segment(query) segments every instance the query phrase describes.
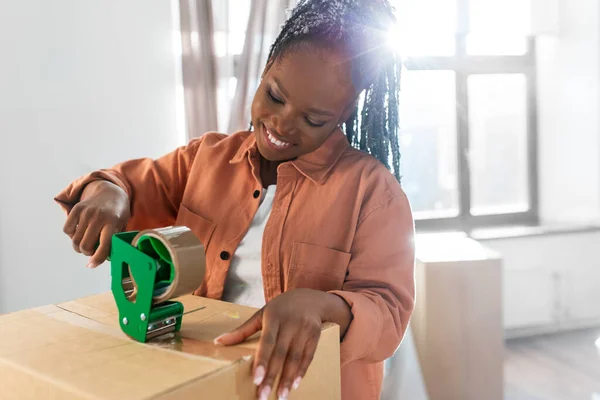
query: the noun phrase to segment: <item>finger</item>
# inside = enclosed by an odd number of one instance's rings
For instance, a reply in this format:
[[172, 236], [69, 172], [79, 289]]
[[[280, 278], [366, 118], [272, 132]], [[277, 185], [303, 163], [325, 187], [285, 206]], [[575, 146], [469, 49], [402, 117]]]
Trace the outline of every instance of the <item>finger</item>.
[[88, 219], [85, 213], [81, 213], [78, 222], [75, 233], [72, 238], [72, 242], [74, 250], [78, 253], [82, 252], [80, 245], [84, 235], [88, 228]]
[[296, 330], [288, 329], [284, 334], [281, 330], [277, 338], [277, 341], [273, 349], [266, 371], [265, 377], [261, 385], [259, 392], [261, 398], [267, 399], [275, 384], [277, 377], [281, 373], [287, 358], [287, 357], [291, 350], [291, 346]]
[[294, 338], [288, 351], [281, 375], [278, 387], [278, 395], [280, 399], [287, 399], [290, 392], [293, 389], [294, 383], [299, 374], [300, 365], [304, 357], [305, 350], [308, 344], [313, 338], [314, 332], [304, 330]]
[[79, 246], [82, 253], [87, 256], [92, 256], [94, 253], [98, 244], [101, 231], [104, 227], [102, 222], [97, 219], [93, 219], [89, 223], [85, 232], [82, 238]]
[[214, 341], [214, 343], [228, 346], [231, 345], [238, 344], [262, 329], [262, 309], [256, 313], [248, 320], [233, 331], [226, 333], [218, 337]]
[[110, 225], [105, 225], [101, 231], [100, 235], [99, 244], [98, 248], [90, 259], [89, 268], [95, 268], [104, 262], [110, 253], [111, 244], [112, 236], [115, 232], [115, 229]]
[[296, 390], [300, 384], [313, 360], [318, 344], [321, 332], [320, 328], [306, 343], [301, 361], [300, 361], [297, 373], [292, 384], [292, 390]]
[[63, 232], [71, 238], [72, 238], [76, 231], [80, 214], [81, 207], [75, 205], [71, 210], [68, 215], [63, 228]]
[[253, 366], [254, 374], [254, 380], [255, 385], [260, 386], [264, 381], [270, 361], [276, 345], [280, 328], [278, 324], [273, 323], [266, 326], [261, 334]]

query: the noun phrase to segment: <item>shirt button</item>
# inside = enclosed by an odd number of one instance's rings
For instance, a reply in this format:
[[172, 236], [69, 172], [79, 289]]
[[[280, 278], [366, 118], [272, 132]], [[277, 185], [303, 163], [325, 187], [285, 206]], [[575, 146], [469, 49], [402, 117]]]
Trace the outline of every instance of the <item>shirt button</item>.
[[259, 198], [260, 194], [260, 192], [261, 191], [258, 190], [254, 191], [253, 196], [255, 199]]
[[227, 251], [222, 251], [220, 254], [220, 258], [225, 261], [229, 259], [230, 255]]

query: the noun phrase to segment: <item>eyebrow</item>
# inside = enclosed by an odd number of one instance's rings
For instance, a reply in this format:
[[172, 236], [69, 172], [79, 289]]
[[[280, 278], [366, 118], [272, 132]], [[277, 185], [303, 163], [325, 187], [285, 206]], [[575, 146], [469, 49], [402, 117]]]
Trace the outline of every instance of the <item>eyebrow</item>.
[[[312, 114], [315, 114], [325, 116], [333, 117], [334, 115], [333, 113], [323, 110], [316, 108], [309, 108], [307, 111]], [[289, 97], [289, 94], [280, 81], [280, 80], [275, 77], [273, 77], [273, 79], [277, 85], [279, 89], [285, 97]]]

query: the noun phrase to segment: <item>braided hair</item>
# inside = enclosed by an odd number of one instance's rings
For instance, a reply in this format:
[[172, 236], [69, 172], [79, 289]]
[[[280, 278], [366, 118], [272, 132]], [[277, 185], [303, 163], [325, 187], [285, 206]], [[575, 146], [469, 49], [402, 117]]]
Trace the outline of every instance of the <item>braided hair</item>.
[[279, 35], [271, 47], [268, 59], [268, 63], [278, 60], [288, 52], [296, 50], [307, 44], [335, 48], [342, 48], [350, 57], [353, 83], [360, 95], [348, 120], [343, 123], [342, 129], [353, 147], [372, 155], [384, 164], [400, 182], [400, 155], [398, 135], [399, 123], [400, 62], [398, 57], [387, 43], [390, 29], [395, 22], [394, 11], [388, 0], [299, 0], [284, 24]]

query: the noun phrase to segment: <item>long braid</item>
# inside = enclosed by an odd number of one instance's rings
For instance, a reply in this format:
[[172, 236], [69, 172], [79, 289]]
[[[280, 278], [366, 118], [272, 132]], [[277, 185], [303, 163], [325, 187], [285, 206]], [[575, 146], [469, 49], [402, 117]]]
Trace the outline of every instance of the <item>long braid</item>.
[[300, 0], [283, 25], [279, 35], [271, 47], [268, 60], [273, 62], [287, 52], [309, 43], [327, 46], [342, 46], [351, 53], [353, 83], [362, 95], [351, 115], [342, 127], [349, 141], [352, 146], [373, 156], [383, 163], [400, 182], [399, 114], [400, 60], [386, 44], [390, 26], [396, 22], [388, 0]]
[[399, 169], [401, 154], [400, 156], [399, 137], [399, 126], [400, 122], [399, 117], [399, 108], [400, 104], [399, 95], [400, 82], [401, 74], [400, 63], [395, 61], [388, 67], [387, 76], [389, 88], [387, 95], [388, 95], [388, 108], [388, 126], [387, 128], [390, 138], [392, 162], [394, 167], [394, 174], [399, 181], [401, 180], [400, 167]]

